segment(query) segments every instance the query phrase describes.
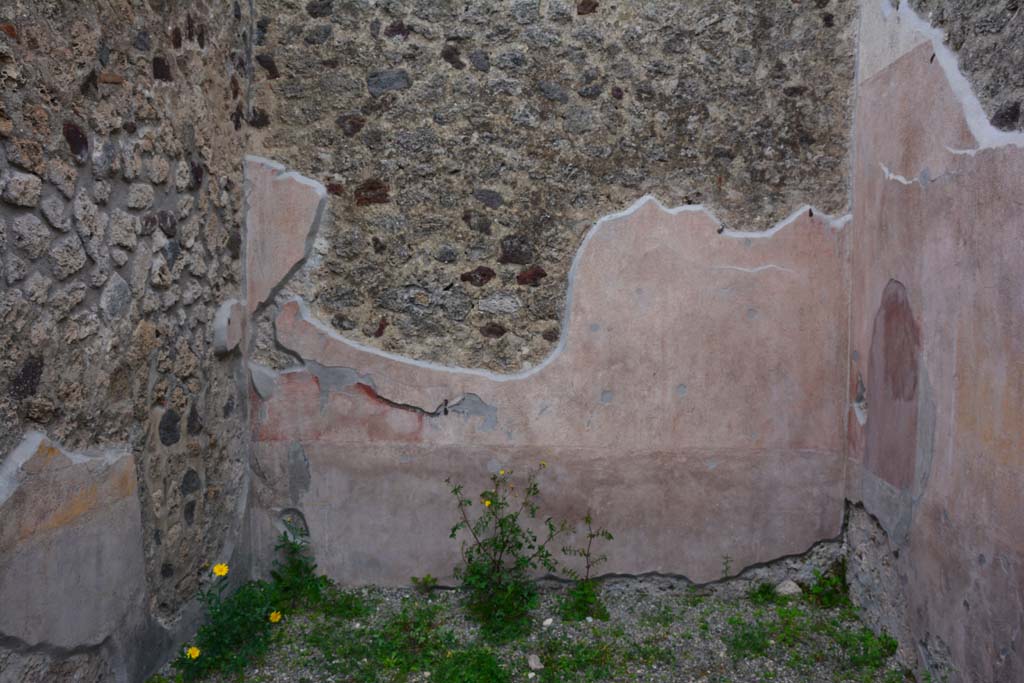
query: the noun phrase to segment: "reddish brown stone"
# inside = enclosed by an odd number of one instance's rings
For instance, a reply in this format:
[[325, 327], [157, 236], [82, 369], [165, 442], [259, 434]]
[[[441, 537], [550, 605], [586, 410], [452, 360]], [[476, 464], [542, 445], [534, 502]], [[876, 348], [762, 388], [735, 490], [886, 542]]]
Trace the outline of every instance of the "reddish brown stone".
[[407, 38], [411, 29], [400, 20], [396, 20], [388, 25], [384, 30], [383, 33], [385, 37], [396, 37]]
[[517, 274], [517, 284], [535, 287], [539, 286], [541, 279], [547, 276], [546, 270], [539, 266], [535, 265]]
[[280, 75], [279, 71], [276, 65], [276, 62], [272, 54], [267, 53], [263, 53], [256, 55], [255, 60], [267, 73], [268, 79], [277, 79]]
[[377, 327], [373, 335], [374, 337], [378, 338], [382, 337], [386, 330], [389, 324], [386, 318], [382, 317], [379, 322]]
[[491, 338], [499, 338], [506, 334], [507, 332], [506, 328], [500, 324], [495, 322], [489, 322], [480, 328], [480, 332], [484, 337]]
[[494, 270], [485, 266], [479, 266], [475, 269], [464, 273], [460, 276], [461, 281], [469, 283], [477, 287], [482, 287], [492, 280], [496, 274]]
[[336, 120], [336, 124], [342, 131], [346, 137], [352, 137], [358, 133], [366, 124], [366, 118], [356, 113], [346, 113], [338, 116]]
[[389, 203], [389, 186], [382, 180], [375, 178], [371, 178], [361, 183], [355, 190], [355, 200], [357, 206], [363, 206], [375, 204]]
[[63, 133], [72, 154], [83, 161], [88, 151], [88, 139], [85, 134], [79, 126], [72, 122], [65, 122], [63, 128]]
[[109, 71], [101, 71], [98, 75], [98, 82], [100, 83], [112, 85], [119, 85], [125, 83], [125, 78], [121, 75], [115, 72]]
[[335, 182], [327, 182], [326, 185], [327, 192], [332, 195], [339, 196], [344, 193], [344, 187], [341, 183]]
[[577, 6], [577, 14], [581, 16], [592, 14], [597, 10], [599, 3], [597, 0], [581, 0]]
[[18, 33], [15, 26], [10, 23], [0, 23], [0, 30], [11, 38], [17, 41], [18, 39]]

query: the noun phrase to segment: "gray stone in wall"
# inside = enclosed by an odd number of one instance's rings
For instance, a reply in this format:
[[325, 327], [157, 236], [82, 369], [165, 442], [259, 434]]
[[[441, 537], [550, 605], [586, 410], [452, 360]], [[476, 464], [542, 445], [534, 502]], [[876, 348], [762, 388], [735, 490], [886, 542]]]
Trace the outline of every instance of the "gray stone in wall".
[[37, 259], [44, 253], [49, 245], [51, 234], [49, 229], [35, 214], [26, 214], [15, 217], [10, 232], [11, 237], [10, 241], [12, 246], [22, 249], [30, 259]]
[[49, 258], [52, 272], [58, 280], [63, 280], [79, 272], [85, 266], [87, 259], [85, 251], [77, 234], [69, 234], [55, 241], [49, 253]]
[[132, 298], [132, 291], [129, 285], [119, 274], [114, 272], [101, 292], [100, 301], [100, 309], [107, 321], [114, 321], [123, 317], [130, 309]]
[[42, 188], [42, 180], [34, 174], [8, 170], [0, 181], [3, 187], [2, 196], [3, 200], [16, 206], [25, 207], [34, 207], [38, 205]]

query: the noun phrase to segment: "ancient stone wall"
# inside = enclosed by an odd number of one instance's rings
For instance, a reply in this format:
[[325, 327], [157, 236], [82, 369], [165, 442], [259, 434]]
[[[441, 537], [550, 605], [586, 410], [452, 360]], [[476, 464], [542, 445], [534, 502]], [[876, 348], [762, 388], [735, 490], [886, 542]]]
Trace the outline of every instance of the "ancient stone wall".
[[852, 271], [848, 493], [878, 524], [861, 524], [850, 557], [851, 581], [870, 622], [887, 625], [934, 681], [1007, 681], [1024, 679], [1024, 520], [1020, 513], [1020, 491], [1024, 489], [1024, 342], [1024, 291], [1020, 179], [1024, 170], [1024, 134], [1003, 131], [993, 125], [940, 33], [904, 6], [898, 11], [866, 1], [861, 12], [860, 63], [856, 119], [853, 221], [851, 225]]
[[251, 21], [247, 6], [229, 2], [11, 0], [0, 5], [0, 349], [0, 603], [0, 681], [53, 681], [73, 669], [81, 681], [138, 680], [192, 624], [179, 610], [193, 596], [204, 565], [231, 549], [244, 496], [246, 397], [237, 393], [236, 356], [214, 356], [214, 313], [224, 299], [240, 295], [241, 150], [244, 146]]
[[[330, 209], [316, 257], [290, 286], [308, 301], [314, 314], [350, 339], [418, 359], [508, 373], [538, 365], [558, 345], [570, 267], [587, 229], [602, 216], [623, 209], [645, 194], [654, 194], [668, 206], [704, 204], [726, 228], [763, 231], [806, 203], [838, 216], [848, 205], [848, 147], [853, 60], [854, 4], [851, 0], [803, 2], [582, 2], [526, 0], [470, 3], [432, 0], [375, 3], [326, 0], [292, 2], [258, 1], [254, 98], [261, 126], [253, 135], [251, 150], [325, 184]], [[292, 360], [273, 345], [269, 319], [263, 318], [256, 352], [270, 365], [286, 367]]]
[[[482, 490], [489, 472], [547, 467], [541, 480], [546, 508], [563, 519], [581, 519], [589, 508], [619, 539], [607, 566], [610, 573], [678, 573], [700, 582], [721, 578], [722, 557], [730, 556], [734, 570], [807, 550], [814, 542], [839, 535], [842, 521], [842, 435], [847, 272], [844, 224], [806, 206], [772, 233], [718, 232], [714, 218], [698, 206], [669, 210], [650, 197], [592, 227], [574, 262], [560, 344], [540, 367], [510, 375], [420, 362], [354, 343], [318, 319], [298, 296], [272, 307], [275, 344], [298, 362], [281, 372], [251, 362], [254, 387], [253, 534], [265, 557], [284, 515], [303, 517], [321, 568], [343, 582], [401, 584], [424, 572], [449, 580], [459, 547], [447, 538], [455, 512], [445, 479], [465, 482], [468, 491]], [[314, 216], [324, 194], [254, 157], [247, 164], [247, 176], [279, 178], [253, 199], [250, 216], [270, 215], [277, 206], [295, 207], [290, 215]], [[279, 240], [278, 222], [249, 221], [248, 244]], [[295, 243], [307, 244], [310, 222], [288, 232]], [[288, 270], [289, 260], [273, 264], [276, 273]]]
[[993, 126], [1001, 130], [1024, 130], [1024, 117], [1021, 110], [1024, 102], [1024, 5], [1017, 0], [910, 0], [911, 7], [933, 26], [944, 32], [944, 42], [957, 54], [960, 68], [970, 80]]
[[1024, 397], [1019, 180], [1024, 175], [1018, 3], [969, 0], [730, 2], [248, 0], [243, 2], [9, 0], [0, 9], [0, 508], [0, 681], [140, 681], [195, 625], [194, 592], [208, 562], [227, 559], [241, 577], [263, 572], [284, 517], [306, 522], [322, 567], [341, 580], [397, 583], [427, 571], [444, 578], [453, 564], [445, 476], [479, 487], [486, 472], [547, 462], [542, 485], [556, 514], [577, 517], [589, 509], [621, 539], [608, 570], [719, 579], [724, 556], [736, 573], [839, 535], [845, 496], [857, 502], [848, 526], [851, 585], [868, 621], [899, 636], [902, 654], [941, 681], [1024, 679], [1024, 552], [1017, 500], [1023, 487]]

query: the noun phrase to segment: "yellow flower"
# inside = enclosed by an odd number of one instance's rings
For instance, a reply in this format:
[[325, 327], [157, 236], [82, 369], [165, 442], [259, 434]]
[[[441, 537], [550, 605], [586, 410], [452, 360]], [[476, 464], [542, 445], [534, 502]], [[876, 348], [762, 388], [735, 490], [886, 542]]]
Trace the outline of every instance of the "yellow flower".
[[272, 611], [269, 616], [269, 621], [272, 623], [277, 623], [281, 621], [282, 615], [280, 611]]
[[199, 648], [194, 646], [190, 646], [186, 651], [186, 656], [190, 659], [194, 660], [198, 658], [201, 652]]
[[503, 476], [505, 475], [505, 471], [506, 470], [502, 469], [500, 470], [499, 471], [499, 475]]
[[541, 461], [540, 464], [540, 466], [542, 469], [547, 467], [547, 463], [545, 461]]
[[490, 507], [492, 503], [490, 500], [484, 500], [483, 503], [485, 507]]
[[215, 575], [219, 577], [223, 577], [227, 575], [229, 571], [228, 565], [224, 563], [215, 564], [212, 571]]

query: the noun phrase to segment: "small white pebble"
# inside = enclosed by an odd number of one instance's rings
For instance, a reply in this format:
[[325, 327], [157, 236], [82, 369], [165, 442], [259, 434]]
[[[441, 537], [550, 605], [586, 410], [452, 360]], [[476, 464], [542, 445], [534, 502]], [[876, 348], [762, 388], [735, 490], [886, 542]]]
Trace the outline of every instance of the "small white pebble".
[[586, 617], [586, 621], [587, 623], [591, 623], [593, 622], [593, 618], [589, 616]]
[[532, 679], [536, 677], [536, 674], [533, 672], [529, 672], [527, 676], [528, 679]]
[[543, 627], [546, 627], [544, 628], [550, 627], [553, 623], [553, 618], [550, 617], [545, 619], [542, 623]]

